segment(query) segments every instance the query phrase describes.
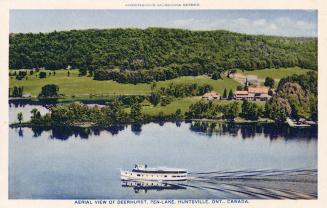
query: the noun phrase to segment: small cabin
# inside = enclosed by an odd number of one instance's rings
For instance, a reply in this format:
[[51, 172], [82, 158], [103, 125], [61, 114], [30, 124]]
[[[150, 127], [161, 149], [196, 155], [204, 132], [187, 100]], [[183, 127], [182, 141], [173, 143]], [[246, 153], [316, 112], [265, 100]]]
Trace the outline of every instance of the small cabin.
[[235, 91], [234, 94], [234, 98], [237, 100], [254, 100], [255, 94], [253, 93], [249, 93], [249, 91]]
[[221, 99], [221, 95], [218, 93], [214, 91], [209, 92], [205, 93], [202, 97], [202, 99], [209, 100], [219, 100]]
[[253, 94], [256, 96], [254, 97], [256, 100], [260, 100], [265, 101], [270, 99], [271, 97], [272, 96], [268, 95], [269, 89], [268, 87], [262, 86], [259, 86], [255, 87], [248, 87], [248, 92]]
[[30, 94], [24, 94], [23, 93], [22, 98], [31, 98], [33, 96]]

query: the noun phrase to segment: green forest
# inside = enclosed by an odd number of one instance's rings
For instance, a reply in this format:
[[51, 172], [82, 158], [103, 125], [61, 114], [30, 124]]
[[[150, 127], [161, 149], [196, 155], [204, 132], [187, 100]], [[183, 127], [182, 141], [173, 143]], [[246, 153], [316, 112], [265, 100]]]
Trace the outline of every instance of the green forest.
[[[10, 61], [9, 65], [10, 69], [22, 69], [43, 68], [53, 70], [71, 68], [80, 69], [81, 74], [94, 73], [97, 69], [103, 74], [103, 70], [109, 71], [113, 69], [134, 71], [139, 70], [154, 70], [165, 73], [172, 77], [190, 75], [196, 75], [212, 73], [217, 71], [221, 72], [232, 69], [252, 70], [269, 68], [292, 67], [296, 66], [308, 69], [317, 69], [317, 38], [292, 38], [242, 34], [220, 30], [212, 31], [196, 31], [177, 29], [153, 28], [145, 29], [102, 29], [76, 30], [46, 33], [20, 33], [10, 34]], [[177, 70], [177, 75], [170, 73]]]

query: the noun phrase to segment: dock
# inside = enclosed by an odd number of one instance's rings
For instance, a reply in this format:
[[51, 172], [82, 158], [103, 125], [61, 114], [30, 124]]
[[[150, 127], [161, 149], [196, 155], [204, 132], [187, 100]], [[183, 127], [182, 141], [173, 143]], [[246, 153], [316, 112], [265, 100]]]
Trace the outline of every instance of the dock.
[[308, 127], [312, 126], [308, 124], [304, 124], [302, 123], [303, 124], [298, 124], [291, 119], [289, 118], [287, 118], [286, 121], [290, 127]]

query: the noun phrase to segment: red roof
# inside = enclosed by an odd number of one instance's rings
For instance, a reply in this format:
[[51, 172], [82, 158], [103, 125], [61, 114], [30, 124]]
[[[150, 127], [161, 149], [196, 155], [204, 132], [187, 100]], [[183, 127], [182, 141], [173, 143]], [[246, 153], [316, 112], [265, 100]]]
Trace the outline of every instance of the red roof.
[[205, 98], [210, 97], [220, 97], [220, 94], [214, 91], [206, 93], [201, 97], [207, 97]]
[[235, 93], [233, 94], [238, 95], [247, 95], [248, 93], [248, 91], [235, 91]]
[[248, 87], [248, 92], [251, 93], [257, 93], [264, 94], [268, 94], [269, 88], [267, 87], [261, 86], [259, 87]]

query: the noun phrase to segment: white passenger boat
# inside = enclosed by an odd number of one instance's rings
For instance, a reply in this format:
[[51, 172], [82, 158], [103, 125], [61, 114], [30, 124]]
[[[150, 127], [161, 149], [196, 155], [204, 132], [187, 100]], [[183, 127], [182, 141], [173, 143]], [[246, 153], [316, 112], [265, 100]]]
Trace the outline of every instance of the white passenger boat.
[[141, 180], [160, 181], [182, 181], [187, 180], [187, 171], [186, 169], [166, 168], [150, 168], [146, 166], [148, 165], [135, 165], [135, 166], [132, 170], [132, 171], [121, 170], [121, 179], [124, 180]]

